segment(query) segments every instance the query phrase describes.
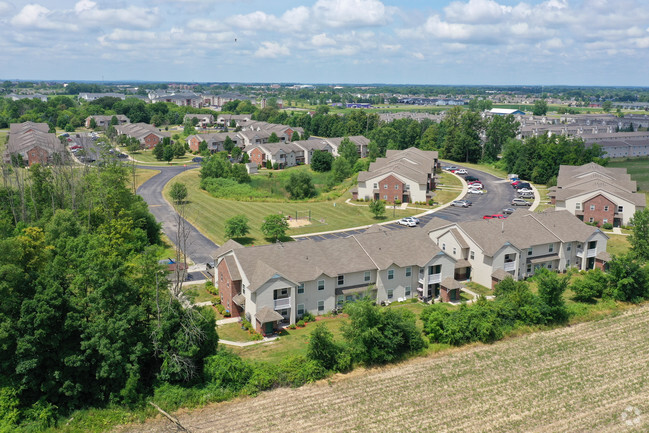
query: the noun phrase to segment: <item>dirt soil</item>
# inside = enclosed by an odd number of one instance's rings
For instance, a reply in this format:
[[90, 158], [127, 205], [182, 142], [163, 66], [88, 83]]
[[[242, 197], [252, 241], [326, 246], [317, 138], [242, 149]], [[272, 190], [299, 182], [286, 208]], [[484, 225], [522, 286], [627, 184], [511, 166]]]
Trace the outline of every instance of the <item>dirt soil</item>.
[[[649, 306], [642, 306], [613, 317], [545, 332], [540, 332], [487, 345], [478, 344], [425, 358], [419, 358], [394, 366], [358, 371], [296, 389], [279, 389], [263, 393], [255, 398], [245, 398], [174, 414], [188, 430], [194, 432], [278, 432], [297, 431], [320, 432], [549, 432], [624, 432], [649, 431], [649, 347], [647, 333], [649, 326]], [[169, 421], [160, 417], [144, 424], [122, 427], [118, 431], [133, 433], [178, 431]]]

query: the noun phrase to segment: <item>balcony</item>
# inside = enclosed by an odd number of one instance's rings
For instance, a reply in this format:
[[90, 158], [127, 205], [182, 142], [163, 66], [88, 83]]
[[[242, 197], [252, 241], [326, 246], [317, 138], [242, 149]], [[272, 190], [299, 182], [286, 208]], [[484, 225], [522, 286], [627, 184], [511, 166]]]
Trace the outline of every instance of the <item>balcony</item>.
[[425, 279], [423, 274], [422, 276], [421, 272], [419, 275], [419, 280], [418, 280], [420, 284], [434, 284], [441, 283], [441, 272], [440, 274], [436, 274], [428, 275], [428, 279]]
[[291, 298], [289, 297], [285, 297], [287, 298], [282, 298], [274, 300], [274, 309], [276, 310], [289, 309], [291, 305]]
[[[597, 254], [597, 249], [595, 248], [591, 248], [586, 251], [586, 258], [591, 258], [596, 256]], [[580, 248], [578, 248], [576, 253], [577, 257], [584, 258], [584, 250]]]
[[514, 262], [508, 262], [504, 263], [504, 269], [506, 272], [515, 271], [516, 267], [516, 263]]

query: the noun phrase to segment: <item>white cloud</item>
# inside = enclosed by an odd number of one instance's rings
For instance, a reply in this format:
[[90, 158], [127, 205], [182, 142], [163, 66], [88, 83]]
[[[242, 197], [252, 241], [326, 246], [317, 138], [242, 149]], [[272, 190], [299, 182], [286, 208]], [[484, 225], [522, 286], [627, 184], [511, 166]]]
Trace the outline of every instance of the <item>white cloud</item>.
[[410, 54], [413, 55], [411, 56], [418, 60], [424, 60], [425, 58], [425, 56], [420, 52], [414, 52]]
[[320, 33], [322, 34], [315, 35], [311, 38], [311, 42], [314, 46], [319, 47], [335, 45], [336, 41], [333, 39], [329, 38], [326, 34], [327, 33]]
[[313, 7], [314, 19], [321, 21], [328, 26], [335, 27], [358, 26], [378, 26], [387, 24], [389, 20], [387, 9], [383, 3], [378, 0], [318, 0]]
[[122, 27], [147, 29], [152, 28], [158, 23], [158, 8], [145, 8], [132, 6], [122, 9], [102, 9], [98, 7], [96, 2], [89, 0], [81, 0], [75, 4], [74, 10], [78, 17], [82, 25], [92, 25]]
[[282, 56], [287, 56], [291, 53], [287, 47], [276, 42], [268, 41], [262, 42], [262, 46], [258, 48], [256, 52], [254, 53], [255, 57], [264, 58], [276, 58]]
[[493, 23], [498, 22], [511, 12], [512, 8], [507, 6], [503, 6], [492, 0], [469, 0], [468, 4], [459, 1], [455, 1], [449, 4], [445, 9], [447, 19], [454, 22], [467, 23]]
[[9, 14], [14, 9], [13, 5], [3, 1], [0, 1], [0, 16], [5, 16]]
[[11, 24], [20, 27], [42, 29], [53, 29], [60, 28], [60, 25], [55, 22], [50, 20], [52, 13], [48, 8], [38, 4], [29, 4], [24, 6], [20, 12], [11, 19]]

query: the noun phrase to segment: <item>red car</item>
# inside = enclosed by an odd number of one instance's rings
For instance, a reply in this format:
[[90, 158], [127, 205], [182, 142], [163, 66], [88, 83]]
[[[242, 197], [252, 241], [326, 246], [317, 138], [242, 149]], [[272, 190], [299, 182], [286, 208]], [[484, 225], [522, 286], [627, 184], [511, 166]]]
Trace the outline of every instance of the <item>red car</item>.
[[515, 188], [516, 186], [517, 185], [522, 182], [519, 180], [518, 180], [513, 182], [512, 181], [511, 186]]
[[70, 150], [80, 149], [83, 147], [80, 145], [76, 144], [69, 147]]
[[485, 215], [484, 214], [483, 219], [504, 219], [508, 217], [502, 214], [494, 214], [492, 215]]

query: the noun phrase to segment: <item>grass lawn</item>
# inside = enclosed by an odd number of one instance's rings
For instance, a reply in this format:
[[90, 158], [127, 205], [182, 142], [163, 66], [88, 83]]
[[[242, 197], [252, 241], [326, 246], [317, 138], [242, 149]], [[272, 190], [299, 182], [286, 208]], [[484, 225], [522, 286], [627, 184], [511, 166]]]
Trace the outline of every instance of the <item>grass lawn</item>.
[[239, 342], [243, 342], [254, 341], [253, 337], [248, 331], [241, 328], [241, 323], [227, 323], [229, 324], [221, 325], [217, 326], [217, 332], [220, 339], [231, 341]]
[[[336, 199], [328, 201], [260, 202], [247, 202], [214, 198], [208, 193], [200, 188], [199, 170], [194, 169], [185, 171], [174, 178], [174, 182], [181, 182], [187, 185], [188, 191], [187, 215], [189, 220], [204, 234], [220, 245], [225, 242], [224, 229], [225, 221], [235, 215], [242, 214], [248, 217], [251, 231], [246, 238], [236, 240], [243, 244], [264, 244], [269, 242], [263, 236], [260, 227], [266, 215], [279, 213], [294, 216], [297, 210], [301, 215], [311, 210], [311, 224], [303, 227], [291, 229], [287, 232], [287, 236], [335, 230], [376, 223], [385, 220], [376, 220], [366, 207], [346, 205], [345, 200], [351, 196], [350, 191], [346, 192]], [[400, 218], [413, 215], [421, 211], [415, 210], [404, 210], [396, 209], [394, 218]], [[165, 187], [163, 194], [170, 200], [168, 195], [171, 182]], [[392, 212], [388, 209], [389, 218], [392, 219]]]
[[183, 286], [184, 290], [186, 294], [194, 303], [209, 302], [216, 300], [216, 296], [213, 295], [206, 290], [204, 282], [199, 284], [188, 286]]
[[439, 159], [440, 163], [443, 165], [450, 165], [459, 164], [470, 169], [479, 170], [493, 175], [499, 177], [503, 178], [507, 178], [507, 172], [503, 170], [498, 168], [494, 165], [490, 164], [476, 164], [463, 162], [459, 162]]
[[[139, 162], [146, 163], [152, 163], [165, 165], [169, 164], [165, 161], [160, 161], [156, 159], [151, 150], [144, 150], [133, 152], [127, 152], [123, 149], [121, 150], [127, 153], [134, 159]], [[190, 153], [186, 153], [183, 157], [175, 158], [172, 160], [172, 164], [178, 164], [191, 163], [191, 160], [196, 156]]]
[[[327, 317], [315, 322], [310, 322], [303, 328], [297, 328], [294, 330], [287, 329], [280, 338], [271, 343], [262, 343], [241, 348], [233, 347], [232, 350], [244, 358], [278, 363], [286, 357], [294, 355], [306, 355], [309, 340], [312, 332], [315, 328], [316, 324], [324, 323], [333, 334], [336, 341], [342, 341], [341, 326], [349, 320], [344, 317]], [[228, 339], [220, 333], [221, 327], [216, 330], [222, 338]]]
[[614, 159], [609, 162], [608, 167], [619, 168], [625, 168], [632, 179], [637, 182], [638, 186], [641, 191], [649, 191], [649, 158], [635, 158], [631, 159]]
[[608, 234], [609, 238], [607, 245], [607, 252], [612, 255], [621, 255], [629, 252], [630, 244], [628, 240], [628, 236]]
[[490, 288], [486, 287], [475, 282], [469, 282], [465, 283], [466, 287], [473, 292], [484, 296], [491, 296], [495, 293]]

